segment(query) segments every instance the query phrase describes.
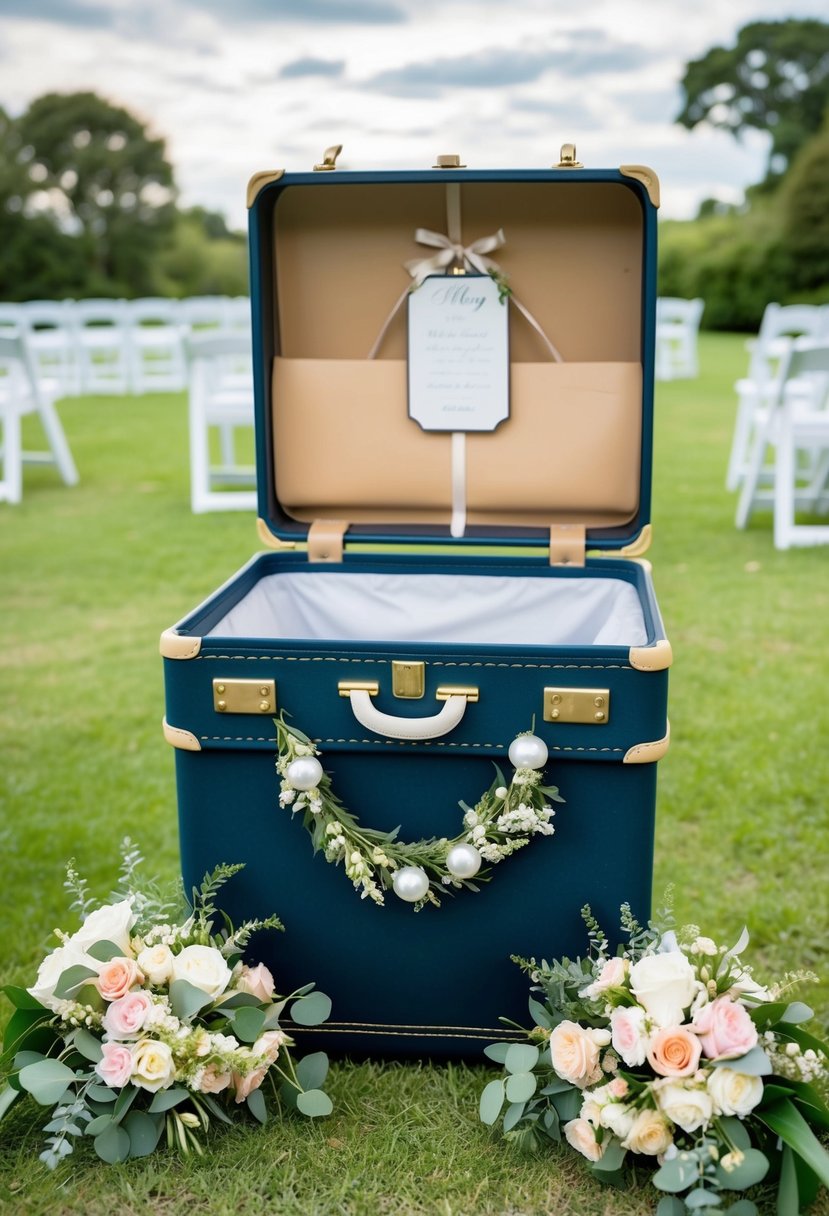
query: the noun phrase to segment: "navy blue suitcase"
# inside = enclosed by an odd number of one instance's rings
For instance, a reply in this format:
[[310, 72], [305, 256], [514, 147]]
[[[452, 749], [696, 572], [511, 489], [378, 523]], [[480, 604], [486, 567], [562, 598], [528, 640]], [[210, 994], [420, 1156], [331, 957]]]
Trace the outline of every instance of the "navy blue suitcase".
[[[645, 917], [650, 905], [657, 760], [668, 750], [667, 678], [671, 657], [643, 554], [650, 538], [657, 178], [643, 166], [587, 171], [570, 156], [550, 170], [472, 171], [445, 159], [433, 171], [333, 172], [333, 153], [313, 174], [258, 173], [248, 187], [260, 539], [266, 548], [161, 639], [166, 690], [165, 735], [175, 749], [183, 874], [188, 887], [219, 861], [245, 861], [246, 869], [226, 889], [226, 909], [234, 919], [279, 912], [287, 931], [257, 944], [283, 992], [312, 979], [334, 999], [333, 1019], [320, 1029], [293, 1028], [303, 1045], [380, 1056], [476, 1056], [485, 1043], [508, 1035], [500, 1015], [527, 1025], [526, 984], [509, 955], [576, 954], [583, 949], [582, 904], [611, 926], [623, 900]], [[449, 889], [439, 905], [416, 910], [389, 889], [382, 906], [360, 897], [341, 868], [317, 853], [299, 815], [280, 805], [274, 717], [280, 714], [314, 740], [336, 793], [362, 824], [411, 839], [455, 836], [461, 829], [460, 801], [472, 806], [490, 785], [515, 736], [531, 729], [547, 746], [546, 782], [560, 789], [554, 835], [538, 837], [496, 866], [478, 891]], [[446, 236], [439, 271], [474, 269], [463, 251], [503, 227], [497, 263], [510, 286], [510, 417], [492, 432], [465, 435], [460, 507], [452, 435], [422, 430], [407, 412], [405, 303], [408, 259], [426, 258], [416, 239], [421, 228]]]

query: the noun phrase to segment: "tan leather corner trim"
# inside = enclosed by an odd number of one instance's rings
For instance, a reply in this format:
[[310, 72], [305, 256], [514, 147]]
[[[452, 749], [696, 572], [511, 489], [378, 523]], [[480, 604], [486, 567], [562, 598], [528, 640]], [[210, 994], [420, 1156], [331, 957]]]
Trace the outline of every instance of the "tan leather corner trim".
[[649, 523], [644, 525], [638, 537], [630, 544], [622, 548], [618, 551], [619, 555], [634, 558], [643, 556], [651, 546], [653, 537], [653, 526]]
[[635, 764], [652, 763], [661, 759], [668, 751], [670, 740], [670, 724], [667, 723], [667, 733], [662, 739], [633, 746], [628, 750], [623, 759], [623, 764]]
[[166, 658], [173, 659], [191, 659], [198, 656], [202, 642], [202, 638], [179, 634], [173, 629], [168, 629], [161, 634], [159, 648], [161, 655]]
[[655, 171], [647, 166], [635, 164], [619, 166], [619, 171], [624, 175], [640, 180], [646, 189], [652, 204], [657, 209], [660, 205], [660, 185], [658, 177]]
[[265, 186], [272, 182], [279, 180], [285, 173], [284, 169], [277, 170], [267, 170], [254, 173], [250, 179], [247, 186], [246, 198], [247, 208], [250, 209], [253, 205], [258, 195]]
[[630, 558], [630, 560], [641, 566], [649, 575], [652, 574], [653, 568], [652, 563], [647, 558], [641, 557]]
[[660, 639], [653, 646], [631, 647], [629, 653], [629, 664], [637, 670], [651, 672], [664, 670], [670, 667], [672, 663], [672, 648], [670, 642], [666, 639]]
[[273, 534], [265, 521], [261, 518], [257, 518], [257, 532], [259, 539], [265, 547], [275, 550], [295, 550], [297, 547], [297, 542], [293, 541], [284, 541], [277, 537]]
[[178, 749], [192, 751], [202, 751], [201, 745], [197, 737], [187, 730], [170, 726], [167, 722], [165, 717], [162, 721], [164, 738], [167, 742]]
[[579, 524], [558, 524], [550, 526], [550, 544], [549, 559], [550, 565], [584, 566], [586, 555], [586, 526]]
[[338, 520], [320, 519], [314, 521], [311, 525], [308, 532], [308, 557], [310, 562], [341, 562], [343, 557], [344, 536], [349, 526], [348, 521]]

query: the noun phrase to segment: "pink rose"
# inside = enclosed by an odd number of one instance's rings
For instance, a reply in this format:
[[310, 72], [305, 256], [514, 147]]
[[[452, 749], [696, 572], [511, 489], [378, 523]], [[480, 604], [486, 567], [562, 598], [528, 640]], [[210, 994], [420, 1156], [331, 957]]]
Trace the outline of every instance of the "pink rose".
[[579, 996], [594, 999], [600, 996], [610, 988], [623, 986], [629, 965], [628, 960], [617, 957], [612, 957], [605, 962], [597, 979], [586, 988], [580, 991]]
[[101, 1060], [96, 1063], [95, 1070], [105, 1084], [114, 1089], [122, 1088], [129, 1080], [132, 1072], [133, 1062], [132, 1052], [130, 1048], [119, 1043], [113, 1042], [103, 1042], [102, 1047], [103, 1056]]
[[112, 1002], [124, 997], [134, 985], [143, 981], [143, 976], [134, 960], [124, 957], [115, 957], [102, 965], [95, 983], [103, 999]]
[[235, 986], [237, 991], [247, 993], [266, 1003], [272, 999], [275, 987], [273, 976], [267, 967], [260, 963], [254, 969], [244, 965]]
[[646, 1055], [648, 1037], [645, 1022], [646, 1015], [644, 1009], [638, 1006], [631, 1007], [619, 1006], [612, 1011], [610, 1022], [613, 1047], [628, 1067], [637, 1067], [644, 1063]]
[[138, 1038], [145, 1025], [148, 1013], [153, 1009], [153, 1003], [148, 993], [144, 991], [131, 992], [110, 1004], [103, 1019], [103, 1028], [113, 1039], [125, 1039]]
[[235, 1100], [237, 1104], [242, 1102], [248, 1097], [250, 1093], [259, 1088], [267, 1073], [269, 1066], [267, 1062], [243, 1077], [237, 1073], [233, 1073], [232, 1080], [235, 1091]]
[[694, 1018], [693, 1029], [699, 1036], [704, 1055], [709, 1059], [735, 1059], [744, 1055], [759, 1042], [757, 1029], [745, 1008], [727, 996], [722, 996], [702, 1008]]
[[287, 1040], [287, 1036], [282, 1030], [266, 1031], [253, 1045], [253, 1050], [256, 1054], [264, 1056], [269, 1066], [278, 1058], [280, 1048]]
[[618, 1077], [608, 1084], [608, 1091], [611, 1096], [616, 1099], [622, 1099], [627, 1096], [629, 1088], [628, 1083], [625, 1079]]
[[199, 1086], [199, 1091], [205, 1093], [212, 1094], [220, 1092], [227, 1088], [231, 1081], [231, 1074], [228, 1072], [220, 1072], [215, 1064], [211, 1064], [203, 1072]]
[[696, 1072], [701, 1052], [701, 1042], [688, 1028], [681, 1026], [660, 1028], [650, 1041], [647, 1052], [647, 1059], [654, 1071], [664, 1077], [678, 1078], [691, 1076]]

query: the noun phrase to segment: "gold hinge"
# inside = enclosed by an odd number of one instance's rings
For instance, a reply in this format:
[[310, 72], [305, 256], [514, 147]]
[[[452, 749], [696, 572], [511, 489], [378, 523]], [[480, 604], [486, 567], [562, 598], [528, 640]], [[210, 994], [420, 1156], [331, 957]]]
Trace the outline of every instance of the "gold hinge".
[[271, 679], [236, 679], [218, 678], [213, 680], [213, 690], [214, 710], [219, 713], [228, 714], [274, 714], [276, 710], [276, 698], [275, 681]]
[[342, 150], [343, 145], [334, 145], [327, 148], [324, 152], [322, 162], [314, 165], [314, 172], [334, 171], [336, 168], [336, 161]]
[[564, 687], [545, 687], [543, 701], [543, 721], [559, 724], [579, 724], [606, 725], [609, 719], [610, 693], [608, 689], [580, 689]]
[[576, 145], [573, 143], [566, 143], [561, 146], [560, 155], [560, 159], [555, 168], [577, 168], [584, 167], [582, 162], [578, 162], [576, 154]]

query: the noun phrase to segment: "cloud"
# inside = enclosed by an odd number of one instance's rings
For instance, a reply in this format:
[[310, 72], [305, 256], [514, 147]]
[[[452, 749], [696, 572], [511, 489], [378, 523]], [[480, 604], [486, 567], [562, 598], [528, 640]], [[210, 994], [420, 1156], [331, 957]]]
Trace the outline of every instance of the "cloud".
[[637, 122], [654, 123], [663, 123], [666, 117], [673, 120], [681, 108], [680, 91], [678, 87], [674, 88], [621, 92], [616, 95], [616, 101], [620, 109]]
[[[282, 21], [319, 24], [376, 25], [398, 24], [408, 21], [408, 16], [404, 8], [392, 0], [237, 0], [232, 9], [233, 18], [237, 20], [276, 23]], [[194, 6], [211, 10], [225, 16], [228, 10], [225, 0], [191, 0]]]
[[342, 75], [345, 67], [345, 60], [327, 60], [308, 56], [297, 59], [284, 66], [279, 74], [280, 78], [296, 78], [314, 76], [337, 77]]
[[49, 22], [85, 28], [111, 28], [115, 22], [115, 14], [112, 8], [78, 0], [3, 0], [2, 15], [5, 19], [12, 18]]

